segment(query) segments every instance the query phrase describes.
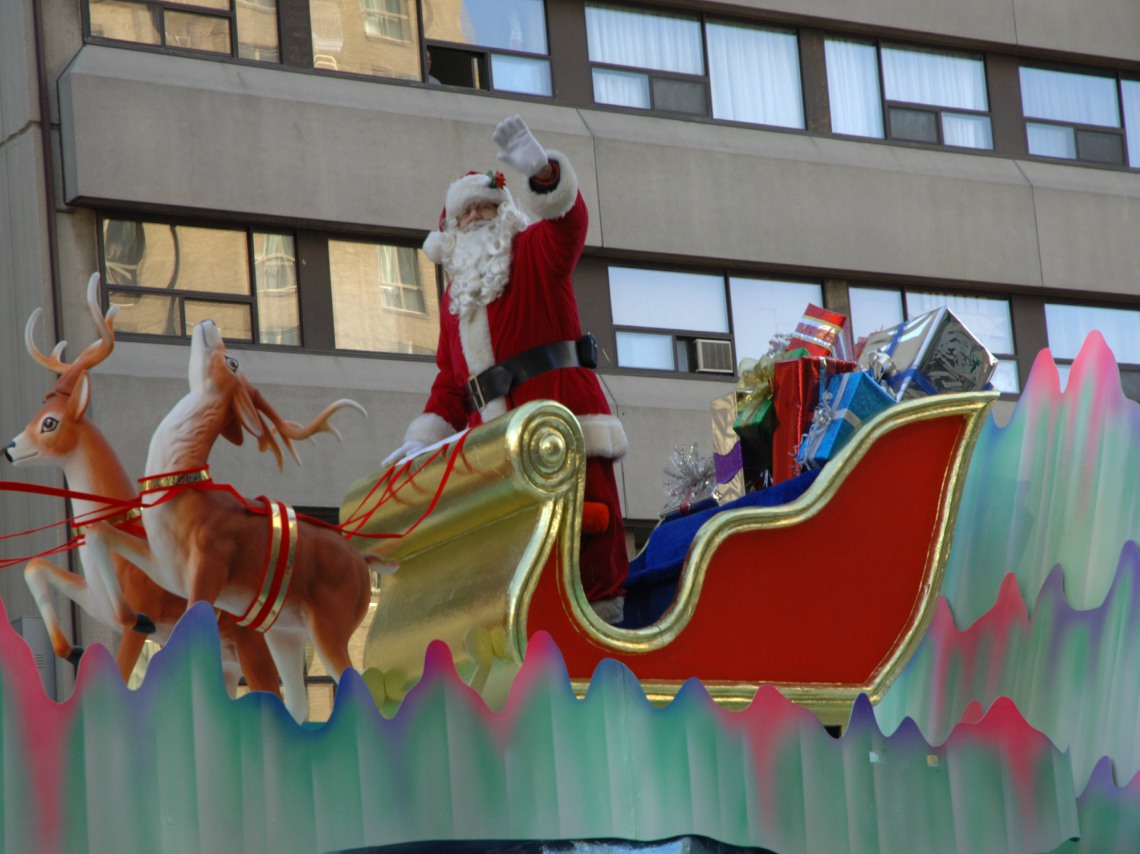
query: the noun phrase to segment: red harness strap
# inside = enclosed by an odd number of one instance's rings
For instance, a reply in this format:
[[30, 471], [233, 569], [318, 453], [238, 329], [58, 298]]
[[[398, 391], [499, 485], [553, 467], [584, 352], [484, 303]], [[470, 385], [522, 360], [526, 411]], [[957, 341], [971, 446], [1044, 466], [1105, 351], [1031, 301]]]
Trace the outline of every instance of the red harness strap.
[[263, 572], [261, 588], [249, 607], [237, 620], [238, 626], [261, 632], [267, 631], [279, 616], [287, 595], [294, 568], [298, 530], [296, 514], [291, 506], [260, 496], [256, 499], [268, 507], [267, 517], [270, 530], [270, 546]]

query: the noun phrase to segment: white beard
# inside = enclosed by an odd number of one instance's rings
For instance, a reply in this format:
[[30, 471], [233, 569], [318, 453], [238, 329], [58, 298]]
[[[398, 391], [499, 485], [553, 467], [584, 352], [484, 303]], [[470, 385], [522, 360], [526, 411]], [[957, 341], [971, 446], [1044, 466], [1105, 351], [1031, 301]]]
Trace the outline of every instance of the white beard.
[[513, 237], [527, 226], [526, 221], [516, 209], [504, 204], [495, 219], [473, 224], [466, 230], [455, 234], [453, 246], [449, 246], [443, 258], [444, 271], [450, 279], [450, 311], [461, 318], [468, 320], [479, 307], [488, 305], [502, 293], [509, 280]]

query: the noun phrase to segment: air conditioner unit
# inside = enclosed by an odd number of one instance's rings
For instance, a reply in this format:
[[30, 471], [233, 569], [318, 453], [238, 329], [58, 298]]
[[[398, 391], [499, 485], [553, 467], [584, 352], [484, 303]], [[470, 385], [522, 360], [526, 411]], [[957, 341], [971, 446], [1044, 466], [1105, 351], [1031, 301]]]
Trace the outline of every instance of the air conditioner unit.
[[696, 354], [696, 371], [707, 373], [721, 373], [730, 374], [734, 373], [731, 341], [719, 339], [694, 339]]
[[11, 621], [11, 625], [30, 647], [34, 661], [46, 694], [51, 699], [56, 699], [55, 670], [55, 657], [46, 626], [41, 618], [24, 616]]

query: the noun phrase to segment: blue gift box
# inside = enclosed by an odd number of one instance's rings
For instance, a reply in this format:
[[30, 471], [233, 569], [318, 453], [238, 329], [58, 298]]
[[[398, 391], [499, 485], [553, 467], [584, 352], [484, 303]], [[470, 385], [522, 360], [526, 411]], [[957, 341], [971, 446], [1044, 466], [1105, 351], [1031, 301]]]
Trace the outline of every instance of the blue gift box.
[[877, 383], [871, 373], [863, 371], [835, 375], [830, 378], [807, 434], [798, 451], [796, 461], [804, 468], [819, 468], [832, 459], [865, 422], [894, 403], [893, 395]]

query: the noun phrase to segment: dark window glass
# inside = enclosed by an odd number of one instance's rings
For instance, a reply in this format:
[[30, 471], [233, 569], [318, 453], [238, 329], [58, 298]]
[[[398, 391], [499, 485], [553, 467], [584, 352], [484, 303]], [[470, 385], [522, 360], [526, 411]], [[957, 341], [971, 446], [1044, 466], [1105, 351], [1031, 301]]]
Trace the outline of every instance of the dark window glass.
[[1114, 164], [1124, 164], [1123, 140], [1120, 135], [1079, 129], [1076, 131], [1079, 159], [1095, 162]]
[[936, 113], [918, 110], [892, 107], [889, 112], [892, 138], [932, 143], [938, 143], [938, 117]]
[[653, 83], [654, 106], [657, 110], [688, 113], [703, 115], [707, 113], [705, 90], [704, 84], [690, 81], [660, 78], [654, 78]]

